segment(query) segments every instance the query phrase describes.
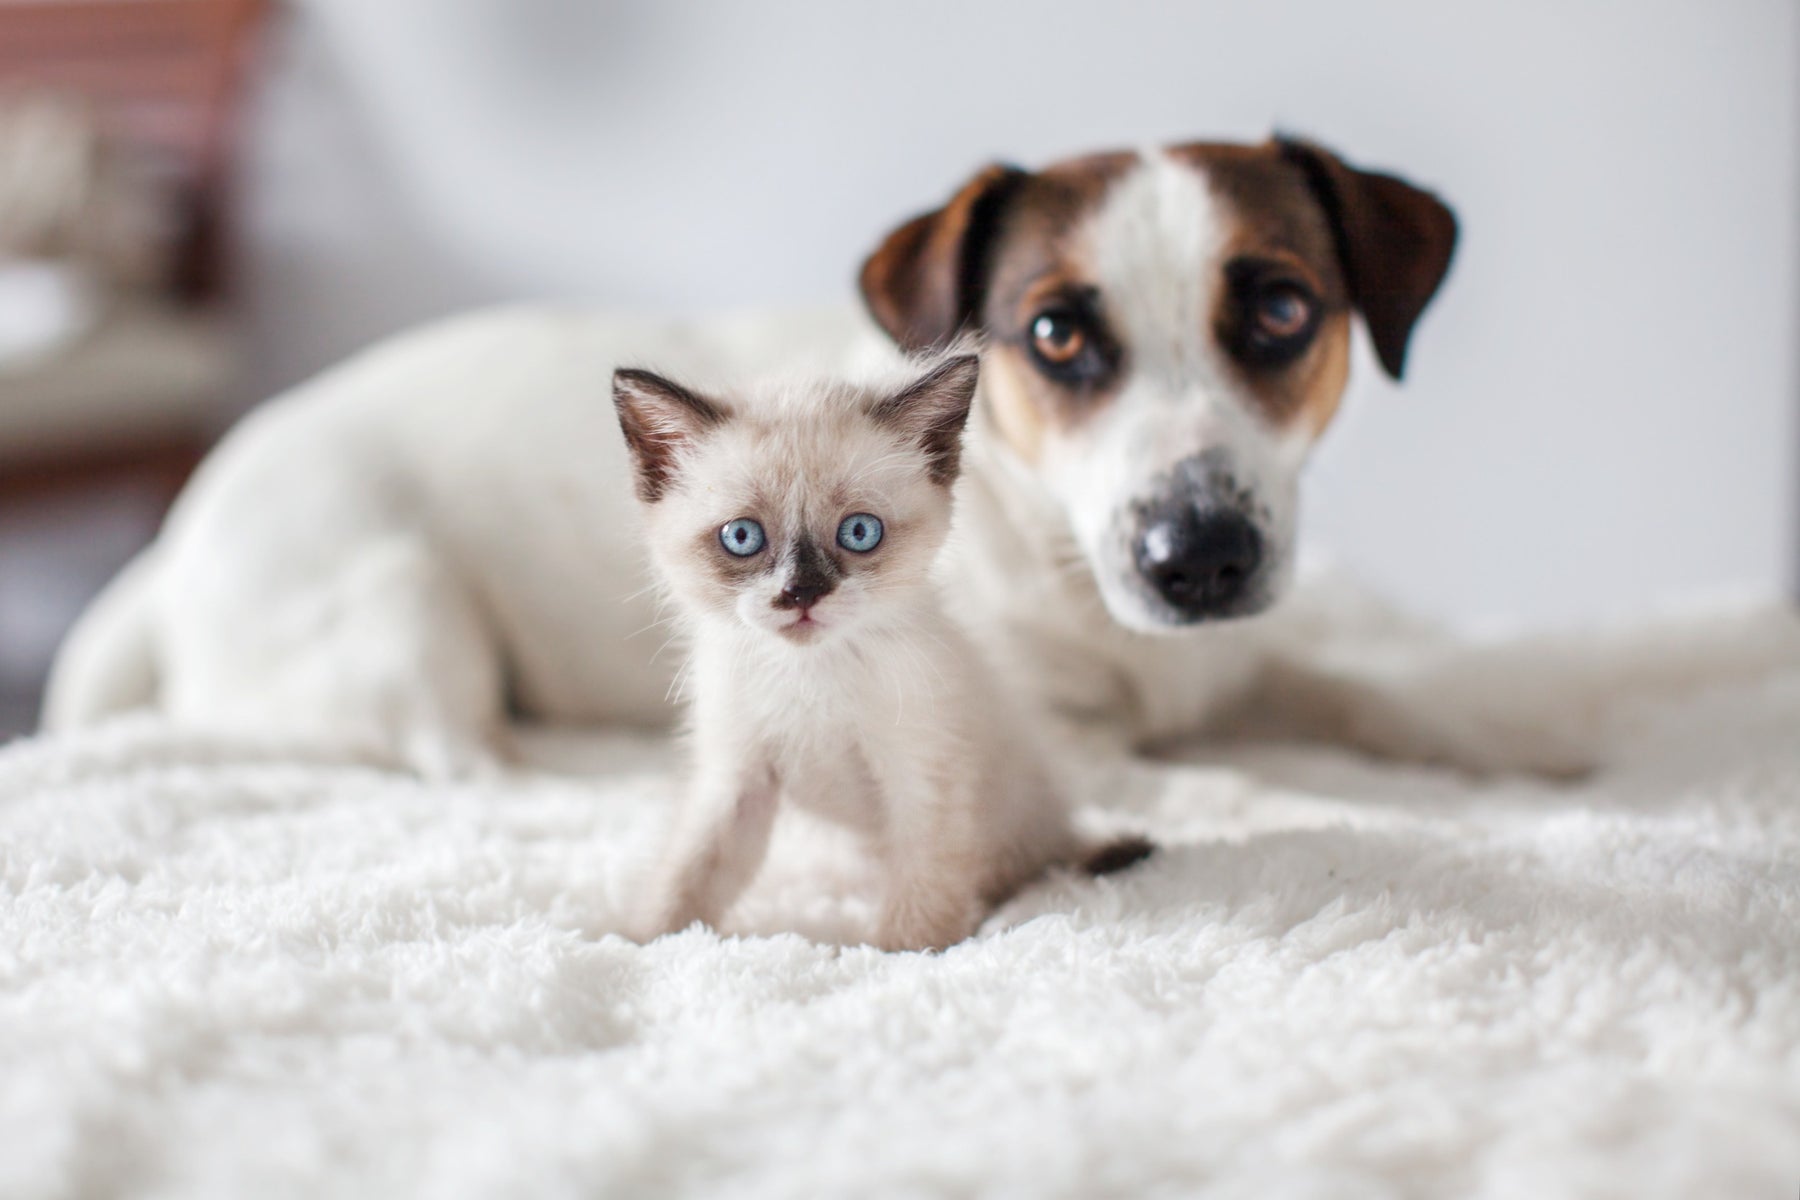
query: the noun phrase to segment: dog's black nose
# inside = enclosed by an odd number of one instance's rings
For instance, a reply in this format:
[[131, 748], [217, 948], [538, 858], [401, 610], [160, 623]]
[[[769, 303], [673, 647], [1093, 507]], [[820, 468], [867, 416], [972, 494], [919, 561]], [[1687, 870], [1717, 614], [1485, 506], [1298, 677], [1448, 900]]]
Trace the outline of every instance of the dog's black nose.
[[1138, 570], [1169, 605], [1192, 617], [1229, 615], [1243, 597], [1263, 558], [1263, 540], [1254, 523], [1234, 509], [1199, 509], [1187, 507], [1152, 521], [1140, 534], [1136, 550]]
[[833, 590], [833, 586], [829, 583], [807, 581], [794, 583], [784, 588], [775, 601], [775, 607], [784, 609], [793, 608], [808, 609]]

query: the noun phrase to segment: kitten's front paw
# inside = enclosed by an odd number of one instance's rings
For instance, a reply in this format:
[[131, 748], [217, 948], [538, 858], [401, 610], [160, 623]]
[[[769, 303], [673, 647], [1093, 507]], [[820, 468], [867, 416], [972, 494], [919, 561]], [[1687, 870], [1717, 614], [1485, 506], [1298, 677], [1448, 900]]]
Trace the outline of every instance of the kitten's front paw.
[[640, 919], [627, 920], [617, 931], [619, 935], [629, 941], [641, 946], [650, 944], [670, 931], [656, 923]]
[[620, 932], [622, 936], [641, 945], [646, 945], [666, 935], [681, 932], [701, 920], [699, 915], [676, 907], [665, 902], [644, 905], [638, 912], [629, 916]]
[[885, 951], [941, 951], [970, 937], [979, 926], [981, 915], [979, 905], [889, 905], [878, 921], [872, 943]]

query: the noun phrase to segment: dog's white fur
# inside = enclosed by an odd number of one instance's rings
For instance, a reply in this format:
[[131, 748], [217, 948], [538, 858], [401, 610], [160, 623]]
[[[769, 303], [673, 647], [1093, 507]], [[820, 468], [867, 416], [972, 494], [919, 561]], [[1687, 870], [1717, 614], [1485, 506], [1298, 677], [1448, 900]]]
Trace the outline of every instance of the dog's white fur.
[[1211, 448], [1228, 449], [1237, 479], [1259, 500], [1271, 588], [1284, 587], [1292, 571], [1298, 475], [1312, 440], [1301, 431], [1277, 429], [1258, 417], [1247, 392], [1210, 341], [1192, 334], [1207, 329], [1216, 306], [1225, 223], [1200, 174], [1148, 150], [1141, 170], [1120, 182], [1080, 236], [1096, 250], [1095, 276], [1108, 300], [1111, 318], [1126, 335], [1133, 363], [1126, 389], [1078, 439], [1048, 442], [1039, 478], [1058, 499], [1110, 613], [1124, 627], [1143, 633], [1162, 633], [1168, 621], [1135, 579], [1131, 527], [1119, 519], [1136, 501], [1149, 499], [1149, 484], [1180, 461]]
[[[684, 410], [678, 398], [621, 384], [621, 403], [682, 448], [668, 487], [643, 505], [649, 550], [692, 652], [681, 690], [691, 700], [693, 773], [636, 931], [645, 938], [720, 919], [759, 870], [779, 806], [790, 805], [848, 828], [870, 847], [883, 877], [884, 897], [871, 941], [887, 949], [939, 949], [969, 936], [993, 906], [1051, 865], [1072, 864], [1078, 849], [1064, 800], [1024, 718], [962, 630], [944, 614], [931, 571], [952, 519], [949, 480], [935, 480], [917, 434], [926, 425], [960, 431], [976, 386], [976, 359], [963, 356], [916, 382], [913, 376], [829, 384], [800, 381], [741, 387], [705, 399], [730, 415], [713, 427], [676, 429]], [[829, 591], [803, 610], [780, 598], [823, 552], [826, 546], [837, 561]], [[887, 527], [881, 541], [864, 555], [831, 547], [841, 520], [872, 513]], [[743, 517], [759, 522], [767, 540], [753, 555], [734, 561], [720, 543], [719, 530]], [[904, 396], [918, 418], [897, 426], [875, 420], [869, 410], [889, 396]]]
[[[432, 771], [459, 771], [484, 760], [503, 736], [507, 696], [528, 717], [555, 722], [664, 723], [671, 674], [633, 525], [628, 468], [609, 400], [609, 376], [622, 363], [645, 364], [697, 382], [753, 376], [778, 366], [833, 372], [895, 353], [865, 318], [845, 312], [673, 326], [571, 312], [523, 310], [465, 318], [384, 345], [273, 402], [240, 425], [201, 469], [151, 550], [78, 625], [56, 670], [45, 716], [52, 728], [82, 723], [122, 707], [154, 702], [181, 724], [351, 744]], [[1254, 477], [1279, 549], [1291, 546], [1295, 483], [1306, 445], [1261, 423], [1235, 388], [1201, 317], [1221, 249], [1210, 196], [1200, 177], [1153, 152], [1113, 187], [1088, 231], [1137, 366], [1082, 454], [1027, 465], [997, 433], [989, 406], [978, 399], [970, 427], [958, 524], [944, 562], [952, 615], [1040, 700], [1138, 743], [1194, 732], [1273, 677], [1284, 728], [1388, 753], [1489, 768], [1562, 765], [1563, 748], [1541, 730], [1486, 737], [1480, 719], [1413, 707], [1400, 696], [1329, 678], [1292, 661], [1293, 633], [1280, 613], [1159, 635], [1114, 529], [1159, 464], [1221, 445]]]

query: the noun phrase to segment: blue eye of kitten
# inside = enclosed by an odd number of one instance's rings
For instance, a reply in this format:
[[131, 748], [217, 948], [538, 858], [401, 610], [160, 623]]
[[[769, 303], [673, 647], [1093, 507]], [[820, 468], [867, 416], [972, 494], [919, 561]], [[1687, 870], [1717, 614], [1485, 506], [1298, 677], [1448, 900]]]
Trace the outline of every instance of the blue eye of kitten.
[[840, 524], [837, 535], [838, 544], [848, 550], [859, 553], [866, 553], [874, 549], [883, 538], [883, 525], [880, 519], [871, 514], [861, 513], [848, 516]]
[[763, 528], [757, 521], [747, 518], [739, 518], [726, 523], [719, 531], [720, 543], [728, 553], [740, 557], [752, 556], [762, 549], [766, 540]]

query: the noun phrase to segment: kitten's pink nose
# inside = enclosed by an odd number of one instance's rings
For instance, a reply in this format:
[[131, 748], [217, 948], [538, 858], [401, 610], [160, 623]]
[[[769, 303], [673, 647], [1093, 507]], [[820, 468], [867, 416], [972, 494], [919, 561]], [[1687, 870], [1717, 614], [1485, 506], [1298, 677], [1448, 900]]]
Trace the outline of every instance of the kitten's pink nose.
[[798, 582], [783, 589], [775, 601], [775, 607], [783, 609], [798, 608], [805, 612], [834, 589], [830, 583], [816, 582]]

